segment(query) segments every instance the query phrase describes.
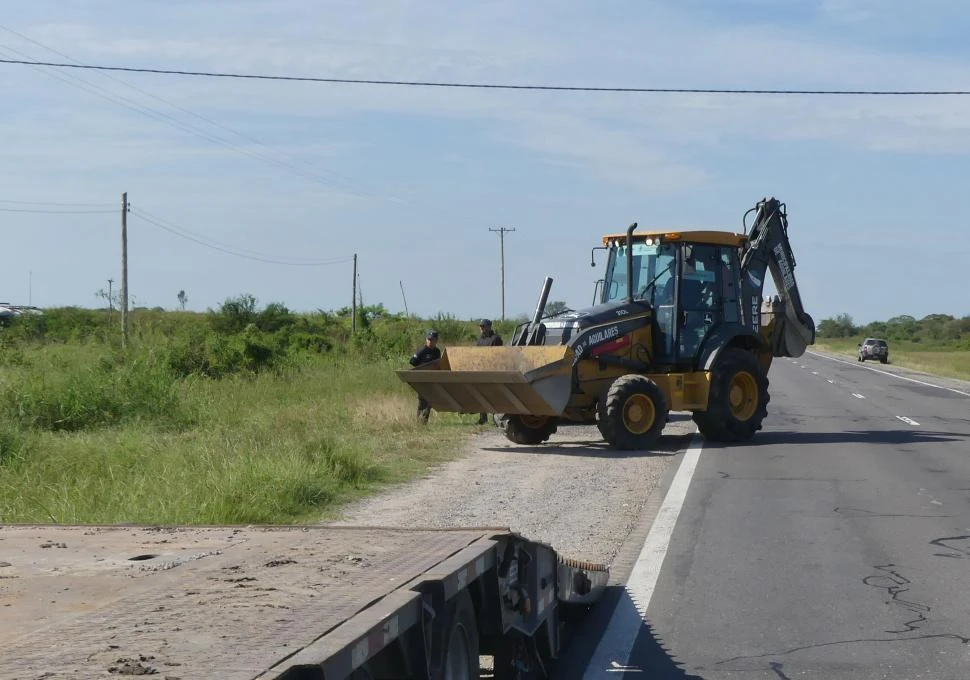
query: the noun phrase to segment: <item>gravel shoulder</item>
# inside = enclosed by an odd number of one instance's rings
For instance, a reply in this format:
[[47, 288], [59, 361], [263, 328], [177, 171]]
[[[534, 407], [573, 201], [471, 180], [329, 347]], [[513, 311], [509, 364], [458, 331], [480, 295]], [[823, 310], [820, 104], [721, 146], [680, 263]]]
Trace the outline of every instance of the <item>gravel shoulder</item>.
[[638, 524], [645, 503], [671, 466], [676, 465], [695, 428], [689, 414], [674, 413], [655, 449], [649, 452], [619, 452], [607, 448], [595, 426], [564, 426], [543, 446], [519, 446], [507, 440], [498, 428], [469, 425], [472, 430], [461, 458], [431, 470], [426, 476], [347, 506], [339, 519], [329, 525], [425, 528], [506, 527], [531, 539], [548, 543], [565, 557], [611, 565], [624, 541]]

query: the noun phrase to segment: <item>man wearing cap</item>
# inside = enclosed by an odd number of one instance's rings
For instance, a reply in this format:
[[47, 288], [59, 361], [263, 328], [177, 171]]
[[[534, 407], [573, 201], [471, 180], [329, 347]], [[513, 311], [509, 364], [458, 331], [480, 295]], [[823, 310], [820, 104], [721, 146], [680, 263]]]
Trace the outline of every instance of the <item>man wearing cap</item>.
[[[425, 345], [415, 352], [415, 354], [410, 358], [409, 362], [413, 367], [417, 367], [439, 359], [441, 356], [441, 350], [437, 347], [438, 333], [436, 330], [429, 330], [426, 334]], [[419, 394], [418, 399], [417, 414], [420, 421], [424, 423], [428, 422], [431, 409], [431, 405]]]
[[[503, 342], [500, 336], [493, 330], [491, 320], [484, 318], [479, 321], [480, 335], [476, 343], [477, 346], [502, 346]], [[488, 420], [488, 414], [484, 413], [480, 413], [478, 424], [487, 424]]]

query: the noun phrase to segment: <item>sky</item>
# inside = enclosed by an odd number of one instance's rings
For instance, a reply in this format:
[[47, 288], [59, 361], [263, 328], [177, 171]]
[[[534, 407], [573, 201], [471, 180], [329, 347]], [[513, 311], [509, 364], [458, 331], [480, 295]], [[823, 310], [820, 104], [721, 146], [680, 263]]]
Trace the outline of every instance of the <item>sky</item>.
[[[362, 302], [422, 316], [502, 317], [500, 227], [510, 228], [504, 236], [506, 317], [532, 313], [546, 275], [554, 279], [549, 299], [587, 307], [603, 267], [590, 268], [590, 249], [636, 220], [641, 228], [742, 230], [742, 214], [767, 195], [786, 203], [802, 300], [816, 321], [847, 313], [859, 324], [905, 314], [970, 316], [969, 288], [959, 276], [970, 268], [970, 206], [964, 189], [970, 172], [970, 96], [804, 96], [510, 91], [202, 78], [0, 64], [0, 232], [5, 256], [0, 272], [0, 300], [18, 305], [103, 307], [98, 291], [118, 290], [121, 273], [121, 194], [128, 193], [128, 274], [131, 305], [176, 309], [183, 289], [188, 309], [204, 311], [243, 293], [299, 311], [336, 310], [351, 303], [355, 253]], [[962, 0], [489, 0], [467, 3], [414, 0], [139, 0], [0, 0], [0, 58], [165, 69], [340, 78], [662, 88], [970, 90], [970, 50], [963, 34], [970, 9]]]

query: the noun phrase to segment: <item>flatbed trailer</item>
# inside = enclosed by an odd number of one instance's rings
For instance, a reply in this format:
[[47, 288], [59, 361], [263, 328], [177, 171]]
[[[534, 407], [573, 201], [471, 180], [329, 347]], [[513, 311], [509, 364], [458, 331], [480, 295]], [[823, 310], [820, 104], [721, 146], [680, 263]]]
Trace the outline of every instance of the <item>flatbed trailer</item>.
[[606, 566], [565, 560], [551, 547], [503, 529], [478, 528], [439, 530], [327, 526], [207, 527], [0, 525], [0, 678], [14, 680], [114, 678], [129, 675], [154, 675], [168, 679], [323, 680], [397, 678], [462, 678], [479, 676], [479, 656], [494, 656], [494, 678], [544, 677], [560, 651], [563, 605], [593, 603], [601, 596], [609, 577]]

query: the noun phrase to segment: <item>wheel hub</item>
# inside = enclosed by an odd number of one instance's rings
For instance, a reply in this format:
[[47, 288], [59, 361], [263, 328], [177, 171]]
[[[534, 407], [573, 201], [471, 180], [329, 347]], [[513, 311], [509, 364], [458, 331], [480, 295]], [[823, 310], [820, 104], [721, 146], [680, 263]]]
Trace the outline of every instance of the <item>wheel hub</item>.
[[630, 397], [624, 406], [623, 413], [623, 417], [624, 425], [628, 431], [634, 434], [642, 434], [648, 431], [654, 423], [656, 415], [655, 408], [653, 402], [647, 395], [641, 394], [635, 394]]
[[732, 414], [736, 419], [743, 421], [747, 420], [754, 416], [758, 405], [758, 386], [754, 376], [745, 370], [734, 375], [731, 381], [729, 393], [729, 401]]

